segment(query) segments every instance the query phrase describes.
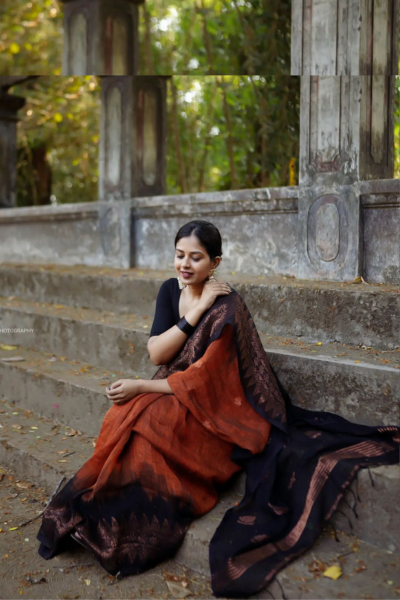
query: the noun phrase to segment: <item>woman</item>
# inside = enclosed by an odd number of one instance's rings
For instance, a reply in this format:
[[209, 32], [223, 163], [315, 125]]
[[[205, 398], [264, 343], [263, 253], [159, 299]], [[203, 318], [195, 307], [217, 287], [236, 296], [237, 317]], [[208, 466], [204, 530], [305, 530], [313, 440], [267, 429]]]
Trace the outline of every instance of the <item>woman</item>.
[[293, 406], [273, 373], [251, 316], [241, 296], [226, 283], [216, 281], [213, 275], [221, 260], [222, 253], [220, 232], [210, 222], [195, 220], [183, 226], [175, 237], [175, 269], [178, 277], [164, 281], [158, 293], [155, 316], [148, 343], [150, 360], [160, 367], [151, 380], [118, 380], [106, 392], [113, 405], [105, 415], [93, 455], [54, 498], [46, 509], [37, 538], [40, 542], [39, 555], [48, 559], [61, 552], [70, 536], [90, 550], [109, 573], [123, 576], [140, 573], [174, 555], [193, 519], [211, 510], [218, 500], [216, 485], [227, 482], [242, 467], [246, 472], [246, 492], [239, 505], [228, 510], [210, 542], [211, 585], [215, 596], [242, 597], [253, 594], [264, 588], [281, 568], [312, 545], [360, 468], [372, 464], [393, 464], [399, 461], [399, 428], [358, 426], [330, 413], [309, 411]]

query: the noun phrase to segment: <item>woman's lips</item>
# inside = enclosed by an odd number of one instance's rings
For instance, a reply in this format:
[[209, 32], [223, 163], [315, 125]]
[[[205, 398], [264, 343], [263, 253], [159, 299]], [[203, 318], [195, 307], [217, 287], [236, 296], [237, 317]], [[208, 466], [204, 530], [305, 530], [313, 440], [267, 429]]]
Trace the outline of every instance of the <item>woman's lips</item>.
[[183, 272], [182, 270], [181, 275], [185, 278], [190, 278], [192, 274], [192, 273]]

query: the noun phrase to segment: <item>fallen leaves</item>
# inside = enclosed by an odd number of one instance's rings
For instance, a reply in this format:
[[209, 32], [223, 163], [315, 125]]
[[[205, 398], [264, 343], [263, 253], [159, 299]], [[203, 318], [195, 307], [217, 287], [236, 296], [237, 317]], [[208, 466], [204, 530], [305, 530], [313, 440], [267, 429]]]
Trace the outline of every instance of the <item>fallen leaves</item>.
[[355, 572], [361, 572], [367, 569], [367, 567], [364, 561], [360, 560], [357, 560], [358, 565], [355, 569]]
[[339, 565], [332, 565], [325, 570], [322, 575], [331, 579], [336, 580], [340, 577], [342, 576], [342, 571]]
[[172, 596], [172, 597], [179, 598], [183, 598], [193, 594], [192, 593], [192, 592], [184, 587], [183, 588], [183, 583], [179, 584], [171, 581], [167, 581], [167, 585], [169, 589]]
[[362, 284], [360, 283], [368, 284], [368, 282], [366, 282], [362, 276], [360, 276], [355, 279], [351, 281], [347, 281], [342, 283], [341, 286], [352, 284]]
[[25, 579], [28, 583], [35, 584], [43, 583], [47, 583], [47, 579], [44, 577], [39, 578], [41, 579], [34, 579], [29, 576], [26, 576]]
[[326, 570], [326, 564], [321, 561], [317, 559], [315, 559], [309, 564], [308, 568], [309, 572], [315, 575], [318, 575], [322, 573]]
[[84, 435], [79, 430], [71, 429], [72, 430], [68, 431], [66, 435], [70, 437], [73, 436], [79, 436]]
[[19, 482], [15, 484], [20, 488], [23, 489], [28, 489], [34, 487], [34, 483], [26, 482]]

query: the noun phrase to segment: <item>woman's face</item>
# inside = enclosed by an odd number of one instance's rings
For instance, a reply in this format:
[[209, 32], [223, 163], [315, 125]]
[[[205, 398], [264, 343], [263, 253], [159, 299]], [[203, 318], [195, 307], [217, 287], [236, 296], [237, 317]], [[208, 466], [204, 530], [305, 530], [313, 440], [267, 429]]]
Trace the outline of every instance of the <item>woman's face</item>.
[[[192, 235], [180, 239], [176, 244], [174, 264], [175, 269], [182, 282], [187, 285], [197, 284], [203, 282], [209, 276], [210, 270], [219, 264], [220, 259], [218, 256], [212, 262], [209, 255], [196, 236]], [[184, 272], [189, 273], [189, 276], [185, 276]]]

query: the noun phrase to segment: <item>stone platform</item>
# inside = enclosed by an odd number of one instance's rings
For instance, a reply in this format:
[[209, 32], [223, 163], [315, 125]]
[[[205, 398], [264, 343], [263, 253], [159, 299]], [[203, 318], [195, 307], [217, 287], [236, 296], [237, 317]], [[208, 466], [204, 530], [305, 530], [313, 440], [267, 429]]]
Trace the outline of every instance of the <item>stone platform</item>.
[[[91, 455], [105, 413], [111, 405], [104, 392], [105, 387], [116, 378], [129, 377], [150, 378], [157, 369], [148, 358], [146, 346], [153, 316], [158, 288], [174, 272], [134, 270], [122, 271], [81, 267], [5, 265], [0, 265], [0, 323], [2, 329], [20, 328], [21, 332], [1, 331], [0, 340], [0, 396], [3, 400], [0, 416], [0, 464], [6, 465], [19, 478], [34, 482], [50, 495], [63, 476], [70, 478]], [[283, 278], [269, 280], [232, 273], [218, 278], [228, 281], [244, 298], [256, 323], [262, 341], [275, 372], [295, 402], [309, 408], [320, 408], [341, 414], [351, 420], [367, 424], [397, 424], [400, 420], [400, 348], [394, 324], [400, 322], [400, 291], [396, 286], [320, 283]], [[362, 502], [359, 506], [360, 519], [356, 520], [345, 504], [340, 508], [350, 517], [353, 530], [346, 518], [337, 514], [336, 526], [364, 546], [368, 555], [376, 553], [378, 564], [386, 552], [396, 558], [400, 552], [399, 514], [400, 466], [372, 468], [375, 487], [371, 486], [367, 471], [360, 472], [359, 485]], [[240, 476], [221, 492], [219, 502], [213, 510], [193, 523], [173, 562], [208, 577], [208, 544], [225, 511], [242, 498], [245, 480]], [[281, 572], [279, 578], [293, 598], [327, 598], [327, 578], [304, 578], [304, 569], [310, 575], [306, 562], [309, 554]], [[354, 588], [342, 581], [337, 589], [346, 598], [354, 598]], [[337, 555], [336, 541], [325, 535], [327, 557]], [[387, 584], [384, 597], [398, 597], [387, 595], [395, 588]], [[23, 359], [15, 362], [1, 360], [17, 356]], [[16, 345], [11, 351], [1, 345]]]

